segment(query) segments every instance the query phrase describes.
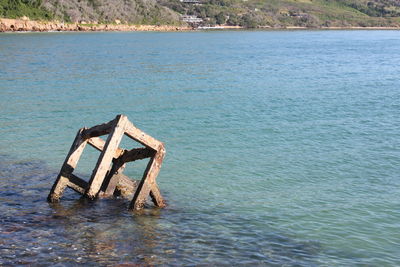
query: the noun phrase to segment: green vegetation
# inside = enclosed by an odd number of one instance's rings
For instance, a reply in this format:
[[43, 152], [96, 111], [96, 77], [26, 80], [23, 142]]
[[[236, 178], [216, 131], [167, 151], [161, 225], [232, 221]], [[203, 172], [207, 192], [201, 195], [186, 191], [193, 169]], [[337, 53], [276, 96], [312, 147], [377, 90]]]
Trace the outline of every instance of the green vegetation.
[[125, 24], [132, 23], [130, 24], [176, 25], [180, 24], [179, 15], [168, 8], [158, 4], [156, 0], [43, 0], [42, 7], [52, 12], [54, 16], [63, 21], [81, 22], [82, 21], [93, 24], [104, 23], [113, 23], [117, 21]]
[[0, 17], [11, 18], [18, 18], [26, 16], [32, 19], [42, 19], [49, 20], [53, 18], [52, 13], [46, 10], [42, 7], [42, 2], [39, 0], [0, 0]]
[[113, 23], [119, 20], [121, 23], [142, 24], [179, 25], [183, 23], [180, 19], [180, 15], [192, 15], [203, 19], [203, 25], [238, 25], [249, 28], [260, 27], [284, 27], [291, 26], [312, 27], [335, 26], [339, 27], [354, 26], [400, 26], [400, 0], [394, 0], [202, 0], [200, 4], [184, 3], [179, 0], [0, 0], [0, 16], [11, 18], [26, 16], [32, 19], [57, 19], [68, 22], [79, 22], [84, 21], [91, 24], [104, 23]]
[[191, 15], [195, 15], [204, 19], [206, 24], [219, 24], [238, 25], [251, 28], [260, 26], [275, 27], [297, 26], [310, 27], [333, 26], [343, 27], [344, 26], [398, 26], [400, 14], [400, 1], [396, 0], [244, 0], [217, 0], [203, 1], [201, 5], [197, 5], [181, 3], [179, 0], [162, 0], [160, 3], [179, 13], [185, 13]]

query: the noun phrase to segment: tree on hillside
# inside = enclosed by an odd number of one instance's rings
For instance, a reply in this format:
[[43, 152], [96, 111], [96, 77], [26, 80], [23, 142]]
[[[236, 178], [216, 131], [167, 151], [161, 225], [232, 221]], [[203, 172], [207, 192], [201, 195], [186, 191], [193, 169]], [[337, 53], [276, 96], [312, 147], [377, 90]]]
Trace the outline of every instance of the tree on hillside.
[[226, 20], [226, 18], [224, 14], [222, 13], [224, 12], [221, 12], [219, 13], [215, 16], [216, 24], [223, 25], [221, 24], [225, 24]]

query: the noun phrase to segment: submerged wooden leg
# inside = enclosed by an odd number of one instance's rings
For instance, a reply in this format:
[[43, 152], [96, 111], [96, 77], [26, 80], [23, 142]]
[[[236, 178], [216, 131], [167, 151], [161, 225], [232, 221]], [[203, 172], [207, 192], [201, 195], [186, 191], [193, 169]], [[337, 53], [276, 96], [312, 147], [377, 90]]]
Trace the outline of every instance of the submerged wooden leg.
[[76, 167], [79, 159], [87, 143], [82, 137], [81, 134], [85, 128], [81, 128], [78, 132], [68, 154], [65, 160], [58, 176], [48, 196], [47, 200], [50, 202], [58, 202], [62, 195], [64, 190], [69, 184], [69, 180], [68, 178]]
[[150, 194], [151, 199], [155, 206], [162, 208], [166, 206], [165, 202], [163, 198], [156, 182], [155, 181], [151, 189]]
[[165, 206], [164, 202], [161, 195], [159, 191], [155, 180], [160, 170], [163, 159], [165, 155], [165, 150], [162, 145], [157, 152], [154, 157], [153, 156], [148, 164], [141, 181], [139, 184], [134, 196], [130, 205], [130, 209], [138, 210], [143, 208], [147, 198], [151, 192], [152, 199], [155, 205], [161, 207]]
[[109, 169], [119, 144], [121, 142], [125, 129], [125, 125], [127, 120], [125, 116], [119, 115], [116, 119], [116, 124], [112, 131], [109, 135], [102, 152], [93, 171], [86, 194], [87, 198], [94, 199], [98, 194]]
[[59, 174], [47, 198], [48, 202], [54, 203], [59, 201], [63, 194], [65, 189], [67, 186], [69, 181], [68, 180], [68, 179], [60, 174]]
[[113, 163], [113, 165], [111, 169], [108, 173], [102, 185], [102, 188], [101, 197], [110, 197], [114, 195], [114, 192], [118, 183], [122, 173], [125, 168], [126, 164], [118, 160]]

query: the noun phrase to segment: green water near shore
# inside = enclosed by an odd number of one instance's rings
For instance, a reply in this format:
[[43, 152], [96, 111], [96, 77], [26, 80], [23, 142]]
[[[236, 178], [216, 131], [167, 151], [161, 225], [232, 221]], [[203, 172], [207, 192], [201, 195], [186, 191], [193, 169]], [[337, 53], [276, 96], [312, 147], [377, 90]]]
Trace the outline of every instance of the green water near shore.
[[[232, 32], [142, 33], [76, 33], [8, 34], [0, 35], [0, 221], [0, 264], [57, 264], [116, 265], [122, 263], [160, 265], [258, 265], [342, 266], [346, 265], [393, 266], [400, 264], [400, 171], [400, 84], [399, 80], [400, 38], [397, 31], [289, 31], [257, 32], [236, 31]], [[158, 179], [161, 190], [170, 205], [162, 210], [148, 208], [141, 214], [129, 213], [125, 200], [103, 200], [92, 203], [78, 200], [78, 195], [69, 191], [59, 205], [49, 205], [45, 199], [77, 130], [83, 126], [90, 126], [110, 120], [120, 113], [126, 114], [137, 126], [166, 144], [167, 155]], [[77, 171], [85, 178], [89, 177], [98, 152], [88, 149]], [[138, 177], [146, 162], [137, 162], [127, 167], [127, 175]], [[132, 143], [124, 141], [122, 146], [131, 147]]]

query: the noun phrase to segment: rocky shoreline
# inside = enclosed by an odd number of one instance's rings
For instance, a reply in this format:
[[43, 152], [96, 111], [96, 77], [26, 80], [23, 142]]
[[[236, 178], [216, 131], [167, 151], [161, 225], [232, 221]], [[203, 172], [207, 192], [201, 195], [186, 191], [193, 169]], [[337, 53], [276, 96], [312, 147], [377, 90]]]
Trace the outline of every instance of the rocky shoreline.
[[38, 32], [61, 31], [167, 31], [186, 31], [193, 30], [193, 27], [162, 25], [137, 25], [115, 24], [91, 24], [65, 23], [54, 21], [36, 21], [20, 19], [10, 19], [0, 18], [0, 32], [16, 32], [31, 31]]
[[[188, 26], [153, 25], [138, 25], [116, 24], [93, 24], [71, 23], [66, 23], [55, 21], [35, 21], [24, 19], [10, 19], [0, 18], [0, 32], [47, 32], [68, 31], [75, 32], [82, 31], [80, 32], [101, 31], [154, 31], [167, 32], [182, 31], [203, 30], [224, 29], [222, 30], [242, 29], [246, 29], [240, 26], [231, 26], [223, 25], [212, 27], [203, 27], [195, 28]], [[309, 29], [318, 30], [400, 30], [400, 27], [359, 27], [355, 26], [339, 27], [318, 27], [314, 28], [293, 26], [289, 26], [278, 28], [267, 26], [259, 27], [257, 29], [274, 30], [305, 30]]]

